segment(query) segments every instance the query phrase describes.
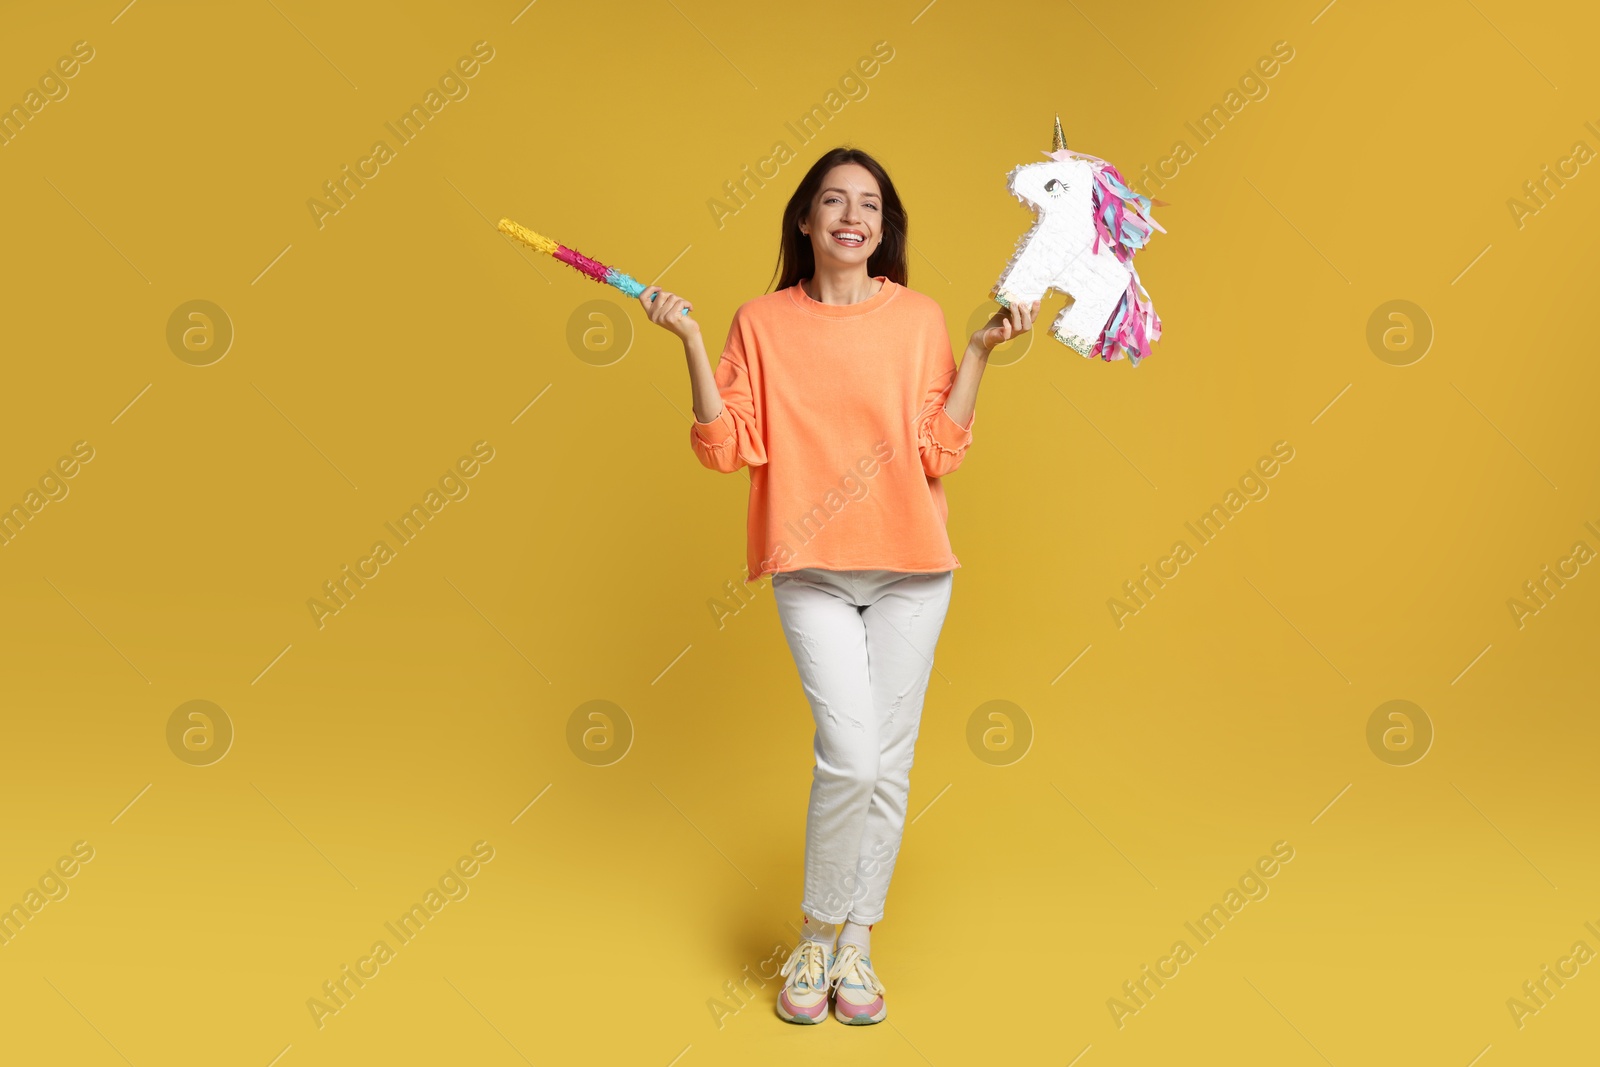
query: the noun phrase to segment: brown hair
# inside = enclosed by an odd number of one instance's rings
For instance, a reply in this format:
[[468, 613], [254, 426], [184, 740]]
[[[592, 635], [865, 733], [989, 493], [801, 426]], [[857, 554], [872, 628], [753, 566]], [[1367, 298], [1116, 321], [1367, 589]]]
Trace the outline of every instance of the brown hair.
[[818, 159], [801, 180], [783, 212], [778, 263], [775, 273], [779, 280], [774, 292], [791, 287], [815, 273], [815, 257], [810, 237], [799, 230], [799, 223], [808, 216], [814, 199], [826, 175], [833, 167], [846, 163], [858, 163], [874, 176], [881, 190], [882, 236], [878, 247], [870, 256], [867, 266], [868, 276], [885, 276], [902, 286], [908, 284], [907, 255], [908, 220], [903, 205], [887, 172], [873, 157], [859, 149], [839, 145]]

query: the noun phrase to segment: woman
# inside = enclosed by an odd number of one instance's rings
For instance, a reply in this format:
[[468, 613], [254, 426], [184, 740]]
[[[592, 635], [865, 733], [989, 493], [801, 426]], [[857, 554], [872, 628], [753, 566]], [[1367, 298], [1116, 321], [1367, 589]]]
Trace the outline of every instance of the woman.
[[977, 392], [991, 348], [1029, 329], [1039, 303], [998, 312], [970, 338], [958, 373], [941, 309], [933, 299], [906, 287], [907, 216], [887, 172], [866, 152], [839, 146], [821, 157], [804, 176], [784, 211], [777, 289], [739, 307], [715, 375], [685, 299], [652, 285], [638, 298], [652, 322], [675, 333], [684, 343], [693, 393], [690, 445], [705, 466], [721, 472], [750, 469], [747, 557], [749, 582], [771, 573], [778, 613], [815, 721], [814, 768], [807, 822], [802, 937], [780, 973], [788, 977], [775, 1009], [786, 1022], [817, 1023], [827, 1017], [830, 989], [840, 1022], [871, 1025], [886, 1018], [885, 992], [870, 963], [870, 930], [881, 918], [906, 816], [910, 771], [934, 650], [948, 608], [956, 566], [946, 531], [947, 509], [941, 478], [958, 467], [970, 443]]

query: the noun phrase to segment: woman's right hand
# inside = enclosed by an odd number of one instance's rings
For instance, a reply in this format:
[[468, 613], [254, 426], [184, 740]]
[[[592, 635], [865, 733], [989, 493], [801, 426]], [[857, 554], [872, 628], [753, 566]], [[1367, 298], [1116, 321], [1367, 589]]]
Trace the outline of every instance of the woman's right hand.
[[640, 295], [639, 300], [650, 321], [666, 329], [685, 341], [700, 334], [700, 325], [682, 310], [693, 306], [683, 298], [656, 286], [649, 286]]

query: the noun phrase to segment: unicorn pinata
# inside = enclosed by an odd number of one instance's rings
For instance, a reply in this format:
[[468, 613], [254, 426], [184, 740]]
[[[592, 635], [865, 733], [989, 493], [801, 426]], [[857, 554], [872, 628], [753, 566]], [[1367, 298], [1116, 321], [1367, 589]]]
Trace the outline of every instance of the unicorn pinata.
[[1074, 299], [1052, 322], [1051, 335], [1084, 356], [1115, 360], [1126, 354], [1134, 368], [1149, 354], [1151, 343], [1160, 339], [1162, 326], [1132, 264], [1133, 254], [1147, 244], [1152, 230], [1167, 232], [1149, 215], [1152, 204], [1165, 204], [1129, 190], [1117, 169], [1102, 158], [1069, 150], [1057, 115], [1049, 161], [1018, 166], [1008, 174], [1008, 190], [1038, 215], [1036, 224], [1021, 240], [990, 295], [1003, 306], [1040, 299], [1053, 289]]

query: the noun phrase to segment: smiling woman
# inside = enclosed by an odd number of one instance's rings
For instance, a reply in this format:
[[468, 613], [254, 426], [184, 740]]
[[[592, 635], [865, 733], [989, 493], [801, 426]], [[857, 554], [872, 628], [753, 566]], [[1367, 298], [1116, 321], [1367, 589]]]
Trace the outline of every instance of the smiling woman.
[[747, 582], [771, 575], [776, 608], [814, 721], [814, 765], [805, 839], [801, 940], [784, 964], [775, 1012], [788, 1023], [816, 1024], [832, 1013], [847, 1025], [871, 1025], [887, 1018], [884, 989], [872, 963], [870, 931], [881, 919], [906, 820], [913, 752], [933, 662], [960, 561], [951, 549], [943, 477], [958, 469], [971, 443], [978, 384], [992, 347], [1029, 328], [1038, 303], [1017, 302], [972, 335], [959, 370], [939, 302], [908, 286], [906, 210], [884, 166], [864, 150], [842, 144], [822, 154], [803, 176], [782, 212], [777, 288], [738, 307], [715, 373], [686, 298], [650, 285], [638, 298], [647, 317], [683, 341], [693, 393], [689, 443], [702, 465], [725, 474], [749, 468], [750, 499], [746, 517]]

